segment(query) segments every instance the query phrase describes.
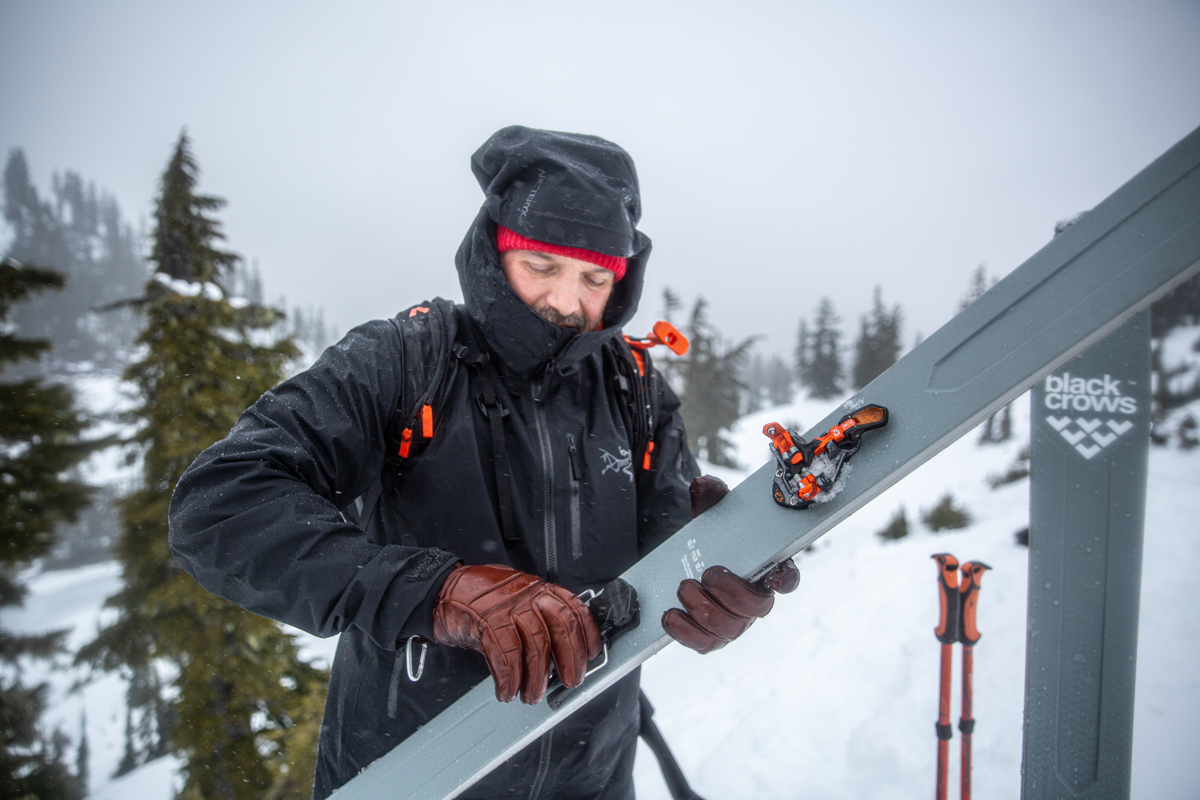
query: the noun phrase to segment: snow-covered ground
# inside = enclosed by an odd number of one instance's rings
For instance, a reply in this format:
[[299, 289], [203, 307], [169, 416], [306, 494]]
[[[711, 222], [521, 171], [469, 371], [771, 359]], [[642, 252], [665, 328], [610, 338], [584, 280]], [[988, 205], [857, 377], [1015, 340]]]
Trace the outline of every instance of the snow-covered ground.
[[[1027, 569], [1027, 548], [1016, 545], [1013, 534], [1028, 524], [1028, 479], [991, 490], [985, 478], [1005, 471], [1028, 438], [1028, 395], [1014, 402], [1014, 438], [1009, 444], [980, 446], [972, 432], [892, 488], [821, 540], [797, 560], [803, 576], [799, 590], [778, 599], [774, 611], [733, 645], [704, 657], [672, 645], [645, 665], [642, 684], [656, 708], [656, 719], [696, 791], [705, 798], [907, 798], [929, 796], [934, 789], [939, 646], [932, 633], [938, 614], [933, 552], [952, 552], [962, 560], [981, 560], [995, 568], [983, 578], [978, 614], [983, 638], [975, 649], [974, 795], [981, 800], [1020, 796]], [[1200, 766], [1194, 756], [1200, 721], [1200, 608], [1186, 600], [1200, 560], [1196, 521], [1200, 515], [1200, 451], [1151, 450], [1139, 640], [1132, 797], [1162, 800], [1200, 797]], [[819, 420], [836, 404], [801, 399], [787, 408], [768, 410], [743, 418], [734, 434], [743, 464], [758, 466], [768, 458], [761, 427], [768, 421], [798, 422], [800, 431]], [[976, 519], [964, 530], [933, 534], [919, 524], [920, 510], [932, 506], [947, 489]], [[635, 772], [640, 800], [668, 799], [652, 754], [642, 745]], [[900, 506], [906, 507], [911, 533], [906, 539], [886, 543], [876, 536]], [[957, 792], [959, 733], [954, 732], [950, 786]], [[958, 720], [958, 652], [952, 721]], [[730, 482], [749, 474], [713, 470]]]
[[[985, 575], [978, 614], [983, 638], [976, 649], [974, 794], [981, 800], [1019, 797], [1027, 550], [1015, 544], [1014, 533], [1028, 524], [1028, 480], [991, 490], [985, 478], [1006, 470], [1028, 437], [1028, 401], [1015, 402], [1013, 442], [979, 447], [972, 432], [869, 505], [799, 557], [802, 585], [734, 645], [704, 657], [672, 645], [644, 666], [644, 685], [657, 710], [656, 719], [697, 792], [707, 798], [912, 798], [933, 792], [938, 645], [931, 632], [938, 615], [932, 553], [945, 551], [995, 567]], [[1151, 450], [1139, 651], [1132, 796], [1168, 800], [1200, 795], [1200, 763], [1193, 757], [1200, 726], [1200, 606], [1189, 601], [1192, 577], [1200, 571], [1200, 544], [1195, 520], [1200, 518], [1200, 451]], [[114, 781], [111, 777], [123, 747], [124, 685], [116, 676], [101, 676], [75, 693], [68, 690], [83, 673], [72, 670], [51, 674], [53, 704], [47, 719], [77, 741], [82, 710], [87, 710], [92, 798], [169, 800], [177, 783], [177, 763], [163, 758]], [[22, 632], [71, 627], [71, 647], [92, 638], [102, 616], [100, 605], [120, 584], [115, 564], [33, 575], [26, 605], [3, 613], [3, 625]], [[773, 419], [804, 430], [837, 403], [804, 400], [749, 416], [740, 422], [734, 436], [742, 464], [757, 466], [767, 459], [762, 424]], [[966, 530], [933, 534], [918, 519], [948, 490], [977, 520]], [[643, 746], [635, 769], [640, 800], [668, 798], [652, 755]], [[907, 539], [885, 543], [874, 535], [904, 505], [912, 531]], [[328, 660], [334, 642], [303, 637], [305, 655]], [[748, 473], [713, 469], [732, 485]], [[957, 733], [952, 745], [952, 770], [957, 769]], [[45, 672], [35, 667], [26, 680]]]

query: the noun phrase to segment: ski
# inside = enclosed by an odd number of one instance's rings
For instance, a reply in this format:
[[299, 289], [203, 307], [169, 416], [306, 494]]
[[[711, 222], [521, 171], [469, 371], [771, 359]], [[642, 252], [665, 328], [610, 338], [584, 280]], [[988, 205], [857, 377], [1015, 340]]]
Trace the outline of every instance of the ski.
[[720, 501], [621, 576], [636, 589], [641, 606], [641, 624], [613, 642], [606, 663], [555, 705], [498, 704], [490, 679], [482, 683], [334, 793], [336, 800], [419, 799], [452, 798], [671, 642], [658, 621], [673, 604], [680, 579], [698, 577], [708, 565], [720, 564], [752, 580], [804, 548], [1054, 370], [1096, 342], [1163, 293], [1200, 270], [1200, 128], [1189, 135], [1084, 216], [810, 431], [808, 439], [831, 428], [849, 411], [876, 402], [890, 409], [890, 425], [872, 433], [873, 441], [842, 470], [843, 486], [835, 499], [796, 511], [771, 500], [777, 465], [773, 459]]

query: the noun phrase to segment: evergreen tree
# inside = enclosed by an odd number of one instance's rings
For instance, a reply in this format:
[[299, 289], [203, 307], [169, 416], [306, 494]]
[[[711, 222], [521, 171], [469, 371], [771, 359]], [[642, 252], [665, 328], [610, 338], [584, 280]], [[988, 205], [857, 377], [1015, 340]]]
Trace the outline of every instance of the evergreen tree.
[[[17, 578], [17, 569], [50, 550], [56, 525], [75, 518], [88, 501], [89, 488], [68, 474], [99, 445], [80, 439], [89, 422], [75, 407], [74, 396], [68, 387], [32, 377], [0, 384], [0, 608], [20, 605], [26, 591]], [[63, 631], [34, 635], [17, 635], [0, 628], [0, 791], [0, 797], [74, 800], [82, 796], [81, 788], [65, 764], [63, 735], [56, 731], [47, 738], [37, 723], [45, 707], [46, 685], [26, 686], [21, 683], [22, 658], [50, 658], [62, 651]], [[22, 266], [6, 258], [0, 267], [0, 368], [37, 357], [49, 348], [49, 341], [25, 339], [11, 331], [10, 317], [14, 304], [36, 291], [64, 286], [63, 276], [50, 270]]]
[[661, 362], [664, 370], [680, 387], [681, 409], [693, 453], [715, 465], [737, 467], [736, 463], [729, 451], [732, 445], [726, 435], [740, 415], [741, 394], [747, 389], [744, 375], [754, 338], [748, 338], [736, 345], [727, 344], [706, 316], [707, 304], [703, 297], [698, 297], [693, 308], [686, 333], [690, 346], [686, 356]]
[[838, 327], [840, 323], [831, 300], [826, 297], [819, 300], [813, 331], [809, 333], [806, 321], [801, 321], [796, 353], [797, 373], [801, 384], [808, 389], [810, 397], [821, 399], [831, 398], [840, 393], [843, 370], [840, 343], [841, 332]]
[[961, 298], [959, 306], [959, 311], [964, 310], [983, 295], [990, 287], [996, 283], [995, 278], [989, 283], [987, 275], [986, 263], [980, 263], [972, 275], [966, 294]]
[[981, 434], [978, 444], [995, 444], [1009, 441], [1012, 434], [1011, 407], [1006, 405], [1002, 410], [992, 415], [980, 425]]
[[793, 359], [794, 363], [795, 375], [800, 385], [807, 387], [807, 378], [811, 371], [812, 357], [812, 339], [805, 319], [801, 318], [799, 325]]
[[86, 794], [90, 780], [90, 749], [87, 731], [87, 723], [86, 709], [80, 711], [80, 738], [76, 753], [76, 766], [75, 775], [76, 781], [82, 792]]
[[136, 333], [137, 320], [129, 308], [109, 313], [95, 313], [98, 307], [132, 296], [145, 280], [146, 272], [133, 231], [123, 219], [116, 201], [71, 171], [54, 177], [49, 199], [43, 200], [32, 182], [24, 152], [15, 148], [9, 155], [4, 174], [4, 215], [14, 234], [7, 255], [20, 262], [51, 264], [66, 274], [66, 290], [31, 299], [13, 312], [13, 320], [23, 335], [48, 339], [54, 344], [52, 372], [68, 371], [66, 365], [95, 364], [112, 368], [120, 367]]
[[779, 354], [772, 354], [767, 364], [766, 382], [768, 399], [771, 404], [776, 406], [790, 403], [793, 397], [793, 389], [794, 383], [791, 369]]
[[[1152, 396], [1152, 441], [1158, 444], [1166, 444], [1174, 433], [1183, 449], [1194, 448], [1196, 420], [1188, 413], [1176, 421], [1169, 421], [1172, 412], [1200, 399], [1200, 373], [1193, 359], [1182, 363], [1166, 363], [1164, 356], [1164, 339], [1177, 329], [1200, 324], [1200, 276], [1193, 276], [1153, 303], [1151, 307], [1151, 328], [1152, 344], [1151, 359], [1153, 391]], [[1200, 338], [1191, 349], [1200, 352]]]
[[898, 360], [900, 349], [900, 333], [902, 318], [900, 307], [895, 305], [890, 311], [882, 303], [881, 288], [876, 285], [872, 310], [861, 318], [860, 334], [855, 346], [855, 361], [852, 373], [854, 389], [861, 389], [885, 371]]
[[754, 413], [762, 409], [768, 392], [768, 379], [767, 366], [765, 361], [760, 353], [755, 353], [748, 365], [745, 378], [747, 387], [745, 407], [746, 413]]
[[207, 447], [226, 434], [243, 410], [279, 381], [284, 363], [297, 353], [290, 341], [261, 345], [257, 336], [276, 324], [280, 313], [257, 305], [231, 304], [220, 286], [238, 257], [219, 248], [220, 226], [210, 213], [224, 205], [220, 199], [196, 193], [198, 169], [185, 134], [181, 136], [162, 179], [155, 217], [154, 274], [140, 303], [147, 323], [138, 340], [145, 355], [129, 367], [125, 376], [140, 389], [141, 404], [131, 415], [142, 423], [138, 437], [143, 459], [143, 486], [121, 502], [123, 533], [118, 545], [124, 587], [108, 603], [119, 611], [117, 620], [80, 652], [80, 658], [158, 678], [157, 665], [164, 662], [176, 676], [170, 710], [176, 722], [168, 733], [173, 749], [185, 762], [184, 800], [261, 798], [278, 783], [287, 765], [305, 760], [292, 745], [314, 737], [302, 724], [313, 694], [323, 694], [325, 674], [300, 661], [292, 638], [273, 623], [207, 592], [177, 566], [167, 548], [167, 511], [171, 494], [184, 469]]
[[670, 287], [664, 287], [663, 292], [663, 319], [673, 323], [673, 314], [682, 307], [682, 302], [678, 294], [673, 291]]

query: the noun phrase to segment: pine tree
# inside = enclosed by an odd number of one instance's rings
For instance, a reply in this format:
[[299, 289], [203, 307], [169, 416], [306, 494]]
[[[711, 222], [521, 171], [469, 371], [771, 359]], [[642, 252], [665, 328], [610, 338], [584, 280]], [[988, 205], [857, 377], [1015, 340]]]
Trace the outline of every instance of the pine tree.
[[754, 338], [750, 337], [735, 345], [727, 343], [707, 318], [707, 303], [703, 297], [698, 297], [693, 307], [686, 332], [690, 345], [686, 356], [661, 362], [663, 368], [680, 386], [681, 409], [693, 453], [715, 465], [737, 467], [736, 463], [729, 451], [732, 445], [726, 435], [741, 414], [741, 396], [747, 389], [744, 374]]
[[673, 322], [673, 314], [682, 307], [682, 302], [678, 294], [669, 287], [664, 287], [663, 292], [663, 319], [669, 322]]
[[[99, 445], [80, 438], [90, 421], [75, 408], [74, 396], [68, 387], [31, 377], [20, 380], [0, 382], [0, 608], [20, 605], [26, 590], [16, 577], [17, 569], [50, 551], [57, 525], [75, 518], [88, 501], [89, 487], [67, 475]], [[50, 658], [61, 652], [65, 631], [22, 636], [0, 629], [0, 797], [75, 800], [83, 795], [80, 786], [65, 764], [63, 735], [57, 731], [48, 736], [37, 725], [46, 702], [46, 685], [26, 686], [21, 683], [21, 658]], [[0, 268], [0, 367], [35, 358], [49, 349], [49, 341], [24, 339], [11, 331], [10, 317], [14, 304], [36, 291], [64, 286], [61, 274], [4, 260]]]
[[881, 287], [876, 285], [872, 310], [861, 318], [860, 334], [855, 346], [855, 361], [852, 373], [852, 381], [855, 389], [861, 389], [895, 363], [899, 356], [902, 315], [898, 304], [889, 311], [882, 302]]
[[987, 292], [991, 285], [995, 285], [995, 278], [989, 283], [987, 275], [987, 268], [985, 263], [980, 263], [973, 273], [966, 294], [960, 299], [959, 312], [963, 311]]
[[831, 300], [826, 297], [820, 300], [817, 307], [814, 330], [809, 334], [806, 322], [802, 320], [798, 339], [796, 355], [797, 373], [801, 384], [808, 389], [810, 398], [827, 399], [840, 394], [843, 372], [840, 343], [841, 332], [838, 327], [840, 323]]
[[23, 335], [49, 339], [54, 345], [52, 371], [65, 371], [62, 365], [87, 363], [115, 369], [123, 364], [123, 357], [136, 334], [136, 317], [131, 309], [96, 314], [97, 307], [132, 296], [146, 279], [145, 265], [138, 252], [140, 247], [130, 225], [123, 219], [116, 200], [71, 171], [55, 175], [48, 199], [43, 200], [31, 179], [24, 151], [11, 150], [4, 173], [4, 215], [14, 234], [6, 255], [21, 262], [52, 264], [67, 277], [66, 290], [30, 299], [13, 312], [13, 320]]
[[217, 247], [222, 236], [218, 222], [211, 215], [224, 201], [196, 193], [198, 169], [185, 134], [181, 136], [162, 179], [155, 217], [154, 274], [140, 303], [147, 323], [138, 340], [146, 355], [129, 367], [125, 376], [140, 389], [141, 405], [131, 414], [139, 422], [143, 469], [142, 487], [122, 501], [123, 534], [117, 546], [125, 585], [109, 602], [120, 614], [79, 656], [106, 665], [158, 676], [156, 666], [164, 661], [177, 675], [170, 707], [175, 723], [168, 733], [173, 749], [185, 762], [186, 781], [179, 797], [185, 800], [260, 798], [279, 781], [283, 765], [301, 760], [291, 745], [312, 733], [300, 727], [312, 694], [323, 694], [325, 674], [300, 661], [294, 641], [275, 624], [208, 593], [177, 566], [167, 548], [167, 513], [170, 496], [183, 471], [203, 450], [226, 434], [242, 411], [281, 379], [282, 366], [297, 353], [290, 341], [259, 345], [256, 336], [276, 324], [280, 313], [262, 306], [231, 304], [220, 286], [238, 257]]
[[745, 413], [754, 413], [764, 408], [764, 399], [768, 392], [768, 380], [767, 366], [761, 353], [755, 353], [748, 365], [745, 378], [747, 387], [745, 405]]
[[796, 344], [793, 356], [793, 363], [796, 377], [801, 386], [807, 386], [806, 380], [811, 368], [811, 337], [809, 333], [806, 320], [801, 318], [798, 329]]
[[86, 708], [80, 712], [80, 738], [76, 753], [76, 762], [75, 779], [82, 792], [86, 794], [90, 781], [90, 749], [87, 731], [87, 723]]
[[767, 398], [771, 404], [777, 406], [790, 403], [793, 397], [793, 383], [792, 372], [782, 357], [777, 354], [772, 354], [766, 365], [766, 384]]

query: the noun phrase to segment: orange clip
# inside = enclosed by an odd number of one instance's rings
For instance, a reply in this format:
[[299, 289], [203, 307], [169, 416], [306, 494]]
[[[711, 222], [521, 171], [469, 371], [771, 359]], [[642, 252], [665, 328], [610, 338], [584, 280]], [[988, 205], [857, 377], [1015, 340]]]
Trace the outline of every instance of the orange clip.
[[653, 343], [665, 345], [677, 355], [685, 355], [689, 348], [689, 343], [686, 337], [670, 323], [665, 321], [659, 321], [654, 324], [652, 332], [646, 338]]
[[422, 431], [423, 437], [427, 439], [432, 438], [433, 434], [433, 418], [431, 405], [427, 404], [422, 407], [421, 417], [422, 415]]
[[409, 454], [412, 440], [412, 428], [406, 428], [402, 433], [401, 438], [401, 442], [398, 453], [401, 458], [407, 458]]
[[816, 484], [815, 478], [811, 473], [803, 477], [799, 486], [798, 494], [799, 498], [806, 501], [810, 501], [818, 495], [821, 491], [820, 487]]
[[771, 439], [773, 445], [781, 454], [785, 455], [795, 447], [794, 443], [786, 427], [776, 422], [771, 422], [763, 426], [763, 433]]
[[429, 307], [418, 306], [411, 309], [408, 315], [409, 319], [415, 316], [419, 313], [425, 314], [429, 312]]
[[655, 444], [652, 439], [648, 444], [644, 455], [642, 468], [645, 470], [649, 470], [651, 465], [651, 454], [654, 450]]

